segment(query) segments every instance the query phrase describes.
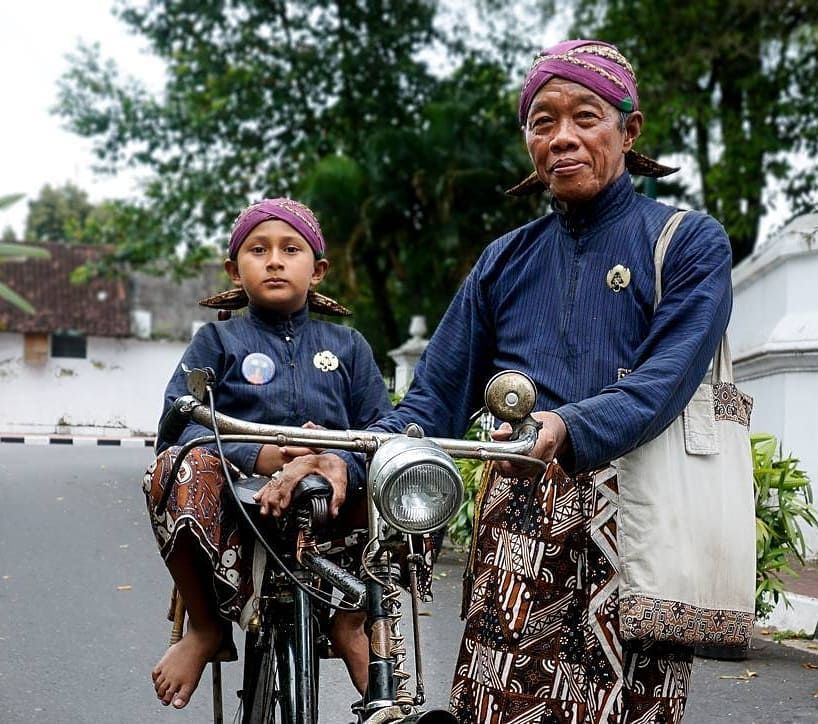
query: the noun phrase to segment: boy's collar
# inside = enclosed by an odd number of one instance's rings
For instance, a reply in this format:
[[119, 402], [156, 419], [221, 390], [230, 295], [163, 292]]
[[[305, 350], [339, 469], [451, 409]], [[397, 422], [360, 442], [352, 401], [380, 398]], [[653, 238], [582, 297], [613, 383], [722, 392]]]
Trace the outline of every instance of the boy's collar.
[[305, 324], [309, 317], [307, 304], [295, 312], [286, 314], [280, 313], [274, 310], [266, 309], [251, 303], [248, 306], [250, 316], [265, 325], [280, 330], [286, 329], [293, 332], [297, 331]]

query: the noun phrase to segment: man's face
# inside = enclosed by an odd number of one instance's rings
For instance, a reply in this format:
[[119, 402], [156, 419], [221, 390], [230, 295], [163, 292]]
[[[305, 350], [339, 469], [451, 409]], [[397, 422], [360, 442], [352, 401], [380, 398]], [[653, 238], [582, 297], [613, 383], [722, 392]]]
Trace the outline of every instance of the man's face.
[[540, 89], [532, 102], [524, 131], [528, 150], [539, 177], [549, 188], [557, 199], [568, 204], [589, 201], [625, 171], [624, 155], [633, 145], [641, 130], [642, 116], [637, 111], [629, 116], [625, 130], [620, 130], [620, 113], [609, 103], [584, 86], [568, 80], [553, 78]]

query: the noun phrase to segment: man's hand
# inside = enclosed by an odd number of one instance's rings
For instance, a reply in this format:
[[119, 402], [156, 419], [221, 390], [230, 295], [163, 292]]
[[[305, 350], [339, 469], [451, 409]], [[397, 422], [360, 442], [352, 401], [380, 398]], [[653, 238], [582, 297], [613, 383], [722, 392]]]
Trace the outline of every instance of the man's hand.
[[297, 457], [315, 453], [311, 448], [288, 446], [280, 446], [269, 444], [262, 446], [257, 457], [254, 472], [259, 475], [270, 475], [283, 468], [284, 465], [290, 462]]
[[260, 505], [260, 514], [264, 516], [271, 515], [279, 518], [290, 504], [293, 491], [300, 480], [310, 474], [314, 473], [322, 476], [331, 484], [332, 496], [330, 503], [330, 515], [335, 518], [346, 497], [347, 477], [346, 463], [339, 456], [332, 454], [306, 454], [298, 457], [284, 465], [279, 476], [272, 480], [253, 496]]
[[[565, 424], [560, 416], [555, 413], [542, 411], [532, 413], [533, 418], [542, 423], [536, 443], [527, 456], [542, 460], [548, 463], [564, 452], [568, 442], [568, 436]], [[523, 465], [507, 462], [499, 462], [498, 466], [502, 474], [506, 476], [519, 476], [529, 472]], [[498, 429], [492, 432], [492, 439], [503, 442], [511, 437], [511, 426], [507, 423], [503, 423]]]

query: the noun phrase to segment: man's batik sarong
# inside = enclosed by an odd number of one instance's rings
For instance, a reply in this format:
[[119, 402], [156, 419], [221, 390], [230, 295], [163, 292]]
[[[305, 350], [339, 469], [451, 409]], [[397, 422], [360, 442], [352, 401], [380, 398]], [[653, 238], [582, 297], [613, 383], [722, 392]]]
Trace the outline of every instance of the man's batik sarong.
[[617, 484], [614, 469], [569, 479], [557, 465], [552, 465], [542, 482], [503, 477], [493, 472], [486, 478], [473, 552], [473, 577], [466, 589], [466, 625], [452, 688], [451, 709], [461, 724], [654, 724], [681, 721], [690, 679], [692, 649], [621, 643], [618, 624], [618, 559], [616, 545]]

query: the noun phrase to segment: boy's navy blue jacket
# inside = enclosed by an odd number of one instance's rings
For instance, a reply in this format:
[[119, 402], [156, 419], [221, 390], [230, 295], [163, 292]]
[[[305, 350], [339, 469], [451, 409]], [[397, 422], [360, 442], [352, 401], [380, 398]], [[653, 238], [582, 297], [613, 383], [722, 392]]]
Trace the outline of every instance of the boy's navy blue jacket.
[[[371, 349], [362, 335], [355, 330], [338, 324], [310, 319], [306, 306], [295, 314], [282, 317], [251, 307], [249, 313], [221, 322], [208, 323], [199, 330], [184, 354], [166, 389], [163, 414], [176, 398], [187, 393], [186, 380], [183, 368], [210, 367], [216, 372], [215, 398], [217, 411], [252, 422], [298, 426], [308, 421], [333, 429], [363, 429], [383, 416], [392, 408], [382, 376], [374, 361]], [[251, 353], [264, 353], [275, 363], [275, 374], [267, 384], [252, 384], [244, 378], [241, 368], [243, 360]], [[253, 472], [260, 444], [231, 443], [223, 445], [227, 458], [247, 475]], [[177, 441], [157, 439], [157, 452], [212, 432], [196, 423], [190, 423]], [[327, 351], [338, 359], [337, 369], [323, 370], [315, 361], [315, 355]]]

